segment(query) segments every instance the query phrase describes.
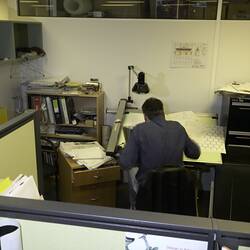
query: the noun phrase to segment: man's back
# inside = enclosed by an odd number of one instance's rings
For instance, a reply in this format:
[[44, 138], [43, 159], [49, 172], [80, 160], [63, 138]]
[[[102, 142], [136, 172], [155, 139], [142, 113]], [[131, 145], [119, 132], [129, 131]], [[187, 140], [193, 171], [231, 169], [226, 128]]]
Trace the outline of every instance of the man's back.
[[149, 171], [164, 165], [183, 166], [183, 153], [192, 158], [198, 158], [200, 154], [199, 147], [188, 136], [184, 128], [178, 122], [172, 121], [167, 121], [161, 116], [157, 116], [149, 121], [139, 124], [135, 126], [123, 151], [120, 156], [120, 164], [124, 169], [138, 166], [139, 170], [136, 176], [138, 182], [141, 182], [145, 177]]

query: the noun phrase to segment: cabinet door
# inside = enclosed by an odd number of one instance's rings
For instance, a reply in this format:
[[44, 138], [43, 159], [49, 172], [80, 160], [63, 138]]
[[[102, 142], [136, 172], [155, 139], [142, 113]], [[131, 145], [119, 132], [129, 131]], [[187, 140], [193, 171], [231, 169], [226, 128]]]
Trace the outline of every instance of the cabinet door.
[[227, 164], [217, 168], [216, 173], [215, 184], [214, 207], [214, 217], [216, 218], [233, 220], [242, 221], [250, 221], [250, 197], [249, 193], [250, 187], [250, 166], [244, 165], [231, 165]]
[[1, 36], [0, 43], [0, 60], [13, 59], [15, 58], [15, 51], [13, 27], [11, 23], [11, 22], [4, 21], [0, 21], [0, 38]]

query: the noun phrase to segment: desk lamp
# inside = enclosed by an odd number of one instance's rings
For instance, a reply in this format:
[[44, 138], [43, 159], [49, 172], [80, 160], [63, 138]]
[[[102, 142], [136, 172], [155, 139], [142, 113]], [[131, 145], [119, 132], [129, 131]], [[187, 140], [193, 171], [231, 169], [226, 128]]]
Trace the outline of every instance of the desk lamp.
[[129, 73], [129, 82], [128, 97], [127, 102], [133, 103], [133, 101], [130, 94], [131, 84], [131, 71], [136, 75], [138, 80], [134, 85], [132, 89], [132, 91], [137, 93], [138, 94], [144, 93], [149, 93], [149, 88], [146, 82], [145, 81], [145, 74], [144, 72], [140, 72], [137, 74], [138, 73], [134, 70], [134, 66], [133, 65], [129, 65], [128, 67]]

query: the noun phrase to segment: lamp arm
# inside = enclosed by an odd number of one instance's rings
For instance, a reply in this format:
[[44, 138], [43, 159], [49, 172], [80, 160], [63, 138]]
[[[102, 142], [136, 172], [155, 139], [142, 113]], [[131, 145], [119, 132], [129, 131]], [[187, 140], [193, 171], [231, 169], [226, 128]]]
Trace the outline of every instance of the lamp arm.
[[135, 70], [134, 71], [134, 66], [133, 65], [129, 65], [128, 67], [129, 73], [129, 79], [128, 94], [128, 100], [127, 101], [131, 103], [133, 103], [133, 101], [131, 97], [131, 69], [136, 76], [137, 76], [137, 74]]

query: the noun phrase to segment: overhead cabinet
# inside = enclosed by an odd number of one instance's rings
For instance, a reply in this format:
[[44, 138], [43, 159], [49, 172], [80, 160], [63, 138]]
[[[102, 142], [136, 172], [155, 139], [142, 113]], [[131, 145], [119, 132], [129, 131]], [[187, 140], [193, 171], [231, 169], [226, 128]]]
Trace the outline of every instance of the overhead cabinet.
[[[10, 21], [0, 21], [0, 60], [13, 60], [26, 57], [25, 56], [31, 57], [34, 56], [39, 56], [43, 50], [42, 33], [42, 27], [41, 23], [37, 22]], [[34, 49], [34, 53], [30, 53], [33, 51]]]

